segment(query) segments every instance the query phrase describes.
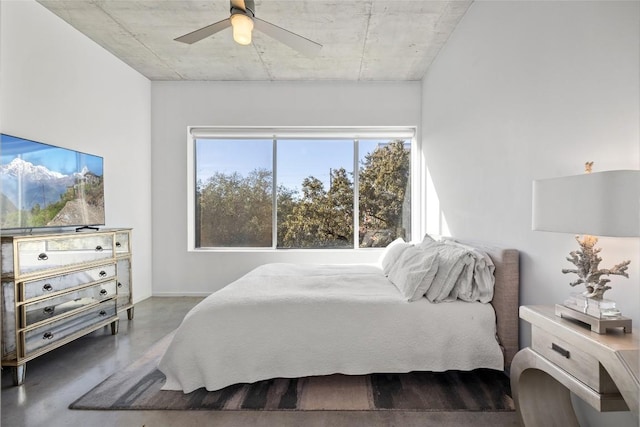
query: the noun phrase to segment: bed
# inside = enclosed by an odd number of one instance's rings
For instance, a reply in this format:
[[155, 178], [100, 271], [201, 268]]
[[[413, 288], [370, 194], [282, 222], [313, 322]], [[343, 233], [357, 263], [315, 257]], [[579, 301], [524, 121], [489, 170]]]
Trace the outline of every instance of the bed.
[[[338, 373], [356, 375], [375, 373], [488, 369], [507, 370], [518, 347], [518, 315], [519, 255], [517, 250], [492, 247], [472, 242], [458, 242], [451, 239], [434, 243], [427, 238], [419, 244], [413, 245], [397, 241], [390, 245], [377, 264], [320, 265], [275, 263], [262, 265], [204, 299], [187, 314], [157, 367], [167, 377], [163, 389], [190, 392], [203, 387], [209, 390], [217, 390], [236, 383], [249, 383], [272, 378], [290, 378]], [[461, 251], [467, 253], [461, 274], [456, 273], [455, 288], [464, 276], [472, 279], [473, 291], [468, 283], [466, 291], [439, 287], [439, 298], [434, 291], [447, 269], [443, 251]], [[490, 267], [492, 284], [490, 294], [482, 293], [480, 260], [483, 256], [486, 261], [484, 275]]]

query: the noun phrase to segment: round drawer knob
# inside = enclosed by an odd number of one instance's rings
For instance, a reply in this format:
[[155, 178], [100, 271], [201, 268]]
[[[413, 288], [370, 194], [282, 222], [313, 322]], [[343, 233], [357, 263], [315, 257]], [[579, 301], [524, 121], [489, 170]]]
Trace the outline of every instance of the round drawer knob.
[[38, 256], [38, 260], [42, 261], [47, 260], [48, 260], [48, 255], [45, 253], [40, 253]]
[[47, 283], [43, 286], [43, 288], [42, 289], [47, 292], [49, 292], [53, 291], [53, 286], [51, 284]]
[[49, 332], [47, 332], [43, 334], [43, 339], [51, 340], [54, 336], [53, 333]]

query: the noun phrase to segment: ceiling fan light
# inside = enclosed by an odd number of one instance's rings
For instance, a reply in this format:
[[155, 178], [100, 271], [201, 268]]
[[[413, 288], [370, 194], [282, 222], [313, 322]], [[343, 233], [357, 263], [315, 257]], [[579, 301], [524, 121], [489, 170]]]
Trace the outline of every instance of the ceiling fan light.
[[231, 22], [233, 29], [233, 37], [235, 41], [239, 44], [244, 45], [249, 45], [252, 40], [252, 32], [254, 25], [253, 20], [249, 16], [242, 14], [237, 13], [230, 16]]

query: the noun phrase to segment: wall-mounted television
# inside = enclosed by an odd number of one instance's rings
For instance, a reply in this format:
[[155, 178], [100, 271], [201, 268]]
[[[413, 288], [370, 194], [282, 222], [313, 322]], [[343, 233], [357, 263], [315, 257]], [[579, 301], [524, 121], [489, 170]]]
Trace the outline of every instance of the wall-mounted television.
[[5, 134], [0, 134], [0, 229], [62, 228], [67, 227], [91, 227], [105, 224], [103, 173], [103, 158], [101, 157]]

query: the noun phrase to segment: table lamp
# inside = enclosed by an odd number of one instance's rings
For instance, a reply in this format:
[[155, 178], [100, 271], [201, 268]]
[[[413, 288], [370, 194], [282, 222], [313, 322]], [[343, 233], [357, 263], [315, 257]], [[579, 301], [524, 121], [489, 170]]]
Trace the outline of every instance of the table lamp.
[[613, 302], [603, 298], [604, 292], [610, 288], [608, 276], [616, 275], [628, 277], [627, 270], [631, 260], [624, 261], [607, 270], [599, 268], [600, 259], [599, 255], [600, 249], [595, 247], [597, 236], [626, 237], [640, 237], [640, 170], [618, 170], [590, 173], [591, 163], [587, 163], [587, 173], [580, 175], [538, 180], [533, 180], [532, 230], [582, 234], [583, 238], [576, 236], [580, 249], [571, 252], [567, 260], [577, 268], [563, 269], [563, 273], [575, 273], [579, 277], [569, 285], [573, 286], [584, 285], [584, 292], [572, 294], [565, 304], [556, 306], [556, 314], [573, 318], [590, 324], [593, 330], [605, 331], [606, 327], [623, 326], [628, 333], [631, 329], [631, 319], [623, 318]]

